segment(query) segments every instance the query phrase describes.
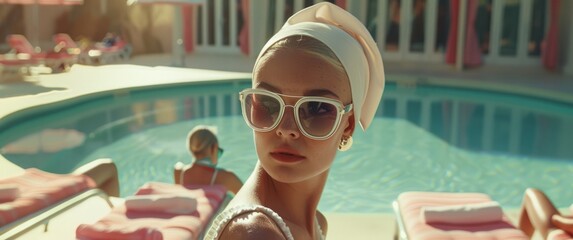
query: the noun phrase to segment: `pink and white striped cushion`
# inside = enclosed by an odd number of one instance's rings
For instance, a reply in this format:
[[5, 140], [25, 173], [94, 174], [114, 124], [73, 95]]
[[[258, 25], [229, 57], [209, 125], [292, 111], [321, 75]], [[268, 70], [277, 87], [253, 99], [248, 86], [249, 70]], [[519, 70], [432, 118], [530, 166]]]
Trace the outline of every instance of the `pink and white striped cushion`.
[[171, 239], [175, 240], [192, 239], [197, 239], [221, 204], [227, 192], [225, 187], [217, 185], [209, 186], [184, 186], [172, 184], [155, 182], [151, 182], [144, 185], [136, 192], [135, 196], [154, 195], [159, 195], [180, 196], [193, 198], [197, 200], [197, 204], [196, 211], [186, 214], [179, 214], [154, 210], [146, 212], [144, 211], [128, 211], [124, 205], [115, 206], [112, 212], [99, 221], [92, 225], [82, 225], [76, 229], [76, 238], [83, 240], [110, 239]]
[[410, 239], [420, 240], [433, 239], [446, 239], [450, 240], [459, 239], [469, 240], [486, 239], [490, 240], [503, 239], [529, 239], [521, 230], [514, 227], [508, 218], [504, 215], [501, 221], [478, 224], [451, 224], [439, 223], [427, 224], [421, 216], [421, 208], [429, 206], [442, 206], [483, 203], [493, 201], [488, 195], [480, 193], [455, 193], [433, 192], [406, 192], [399, 195], [398, 202], [406, 233]]
[[66, 198], [74, 195], [90, 188], [96, 187], [95, 183], [92, 179], [85, 175], [57, 174], [50, 173], [34, 168], [29, 168], [22, 174], [11, 178], [0, 179], [0, 185], [8, 184], [18, 187], [19, 191], [18, 197], [10, 201], [0, 203], [0, 226], [3, 226], [31, 213], [38, 211]]

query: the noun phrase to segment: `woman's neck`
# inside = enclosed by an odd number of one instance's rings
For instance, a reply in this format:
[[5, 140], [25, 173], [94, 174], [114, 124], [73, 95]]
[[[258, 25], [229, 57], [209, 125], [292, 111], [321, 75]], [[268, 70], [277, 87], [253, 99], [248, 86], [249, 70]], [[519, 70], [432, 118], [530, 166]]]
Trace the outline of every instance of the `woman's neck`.
[[210, 158], [206, 157], [208, 158], [203, 158], [195, 160], [194, 163], [195, 164], [196, 164], [213, 168], [216, 168], [216, 164], [212, 162]]
[[298, 183], [283, 183], [275, 181], [258, 163], [258, 174], [257, 178], [258, 191], [256, 194], [259, 198], [260, 204], [269, 207], [279, 214], [283, 219], [306, 229], [312, 235], [315, 231], [315, 224], [317, 207], [325, 185], [328, 173], [327, 171], [311, 179]]

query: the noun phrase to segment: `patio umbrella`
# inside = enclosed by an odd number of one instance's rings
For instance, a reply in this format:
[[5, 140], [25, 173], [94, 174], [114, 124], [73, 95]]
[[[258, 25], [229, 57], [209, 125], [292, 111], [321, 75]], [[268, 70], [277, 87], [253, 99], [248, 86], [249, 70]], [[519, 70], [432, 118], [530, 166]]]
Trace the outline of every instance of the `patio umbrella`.
[[0, 4], [14, 4], [31, 5], [33, 6], [32, 11], [32, 24], [33, 24], [30, 38], [32, 44], [36, 47], [36, 51], [39, 51], [38, 44], [39, 46], [39, 37], [38, 35], [40, 22], [38, 14], [39, 14], [39, 5], [76, 5], [83, 4], [83, 0], [0, 0]]

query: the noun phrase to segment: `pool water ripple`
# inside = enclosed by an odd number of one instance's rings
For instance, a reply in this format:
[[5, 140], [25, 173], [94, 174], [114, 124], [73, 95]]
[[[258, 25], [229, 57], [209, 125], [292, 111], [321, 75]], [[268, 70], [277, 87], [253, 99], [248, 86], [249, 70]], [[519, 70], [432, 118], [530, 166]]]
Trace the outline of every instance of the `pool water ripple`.
[[[393, 136], [404, 135], [415, 136], [416, 142], [398, 138], [391, 144], [372, 144], [372, 136], [367, 133], [356, 132], [353, 150], [341, 152], [333, 164], [328, 181], [319, 207], [328, 212], [390, 212], [391, 203], [401, 192], [408, 191], [486, 192], [505, 206], [514, 208], [519, 206], [525, 187], [534, 186], [547, 188], [572, 175], [573, 164], [547, 161], [531, 159], [517, 159], [506, 156], [497, 156], [485, 154], [475, 154], [449, 146], [444, 142], [404, 120], [376, 118], [373, 123], [373, 130], [384, 136]], [[86, 157], [86, 161], [100, 157], [112, 157], [121, 171], [122, 196], [130, 195], [142, 184], [148, 181], [172, 181], [172, 168], [176, 161], [190, 162], [190, 158], [184, 146], [187, 129], [191, 129], [195, 125], [208, 123], [219, 126], [218, 130], [221, 146], [226, 150], [220, 162], [221, 167], [234, 170], [244, 182], [253, 168], [257, 158], [252, 140], [252, 132], [246, 127], [234, 128], [244, 121], [240, 116], [215, 120], [211, 119], [185, 122], [155, 128], [131, 135], [99, 150]], [[568, 199], [573, 199], [573, 193], [561, 193], [567, 195], [559, 204], [566, 204]], [[545, 169], [538, 172], [534, 169]]]

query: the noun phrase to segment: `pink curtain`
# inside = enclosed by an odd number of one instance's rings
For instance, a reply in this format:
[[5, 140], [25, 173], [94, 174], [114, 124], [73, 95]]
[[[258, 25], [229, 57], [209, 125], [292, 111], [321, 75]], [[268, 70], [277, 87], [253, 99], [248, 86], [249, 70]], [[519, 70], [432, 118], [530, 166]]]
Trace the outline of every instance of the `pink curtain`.
[[250, 20], [249, 22], [250, 17], [249, 6], [249, 0], [241, 0], [241, 9], [243, 17], [243, 25], [239, 35], [239, 46], [242, 53], [246, 55], [249, 55], [250, 51], [249, 40], [249, 28]]
[[[463, 59], [463, 65], [471, 67], [481, 65], [481, 51], [479, 46], [479, 42], [475, 26], [479, 0], [468, 0], [466, 15], [467, 15]], [[457, 43], [458, 26], [459, 18], [459, 10], [460, 4], [459, 0], [450, 0], [450, 28], [446, 50], [446, 63], [451, 64], [455, 64], [457, 51], [456, 47]]]
[[446, 47], [445, 58], [445, 62], [448, 64], [455, 64], [456, 60], [456, 47], [458, 31], [459, 5], [459, 0], [450, 0], [450, 20], [449, 33]]
[[193, 52], [193, 47], [194, 49], [193, 42], [193, 13], [192, 9], [195, 5], [182, 5], [181, 8], [182, 8], [183, 28], [183, 42], [185, 49], [186, 53], [190, 53]]
[[558, 60], [558, 32], [559, 10], [560, 0], [550, 0], [550, 18], [549, 29], [542, 44], [542, 50], [541, 54], [542, 62], [545, 67], [550, 70], [554, 70], [557, 68]]
[[341, 8], [346, 9], [347, 5], [346, 0], [335, 0], [335, 4]]
[[468, 2], [466, 32], [464, 48], [464, 57], [463, 62], [465, 66], [475, 67], [481, 65], [481, 51], [479, 45], [479, 41], [475, 27], [475, 23], [477, 14], [478, 6], [478, 0], [469, 0]]

